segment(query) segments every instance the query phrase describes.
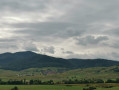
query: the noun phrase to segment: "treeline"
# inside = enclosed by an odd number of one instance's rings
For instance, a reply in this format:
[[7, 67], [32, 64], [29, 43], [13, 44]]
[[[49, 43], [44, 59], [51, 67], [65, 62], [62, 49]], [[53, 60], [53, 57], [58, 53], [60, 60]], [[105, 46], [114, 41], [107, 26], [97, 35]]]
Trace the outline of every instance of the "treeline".
[[73, 79], [58, 81], [59, 82], [55, 82], [52, 80], [45, 81], [37, 80], [31, 80], [33, 79], [29, 80], [25, 80], [27, 79], [21, 80], [13, 80], [11, 79], [7, 81], [2, 81], [2, 79], [0, 79], [0, 85], [47, 85], [62, 84], [81, 84], [96, 83], [119, 83], [119, 78], [115, 79], [116, 80], [109, 79], [105, 81], [101, 79], [83, 79], [79, 80], [77, 79], [71, 80]]
[[94, 83], [103, 83], [105, 82], [101, 79], [80, 79], [82, 80], [75, 79], [73, 80], [71, 79], [67, 80], [63, 80], [62, 83], [65, 84], [81, 84]]
[[13, 79], [6, 81], [2, 81], [0, 78], [0, 85], [41, 85], [39, 84], [47, 85], [51, 85], [55, 84], [53, 80], [44, 81], [38, 80], [25, 80], [27, 79], [21, 80], [11, 80]]
[[71, 80], [73, 79], [65, 80], [61, 81], [63, 82], [59, 82], [60, 85], [60, 83], [67, 84], [82, 84], [95, 83], [119, 83], [119, 78], [118, 78], [114, 80], [110, 79], [108, 79], [105, 81], [101, 79], [83, 79], [79, 80], [77, 79]]

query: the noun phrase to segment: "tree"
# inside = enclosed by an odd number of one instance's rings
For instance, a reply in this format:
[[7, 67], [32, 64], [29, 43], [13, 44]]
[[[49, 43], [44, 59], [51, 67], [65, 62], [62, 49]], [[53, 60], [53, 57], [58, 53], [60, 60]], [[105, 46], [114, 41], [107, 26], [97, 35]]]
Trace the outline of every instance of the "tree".
[[29, 84], [33, 84], [33, 80], [31, 80], [30, 79]]
[[110, 79], [109, 79], [105, 82], [108, 83], [115, 83], [115, 81]]
[[119, 78], [117, 78], [115, 82], [118, 83], [119, 83]]

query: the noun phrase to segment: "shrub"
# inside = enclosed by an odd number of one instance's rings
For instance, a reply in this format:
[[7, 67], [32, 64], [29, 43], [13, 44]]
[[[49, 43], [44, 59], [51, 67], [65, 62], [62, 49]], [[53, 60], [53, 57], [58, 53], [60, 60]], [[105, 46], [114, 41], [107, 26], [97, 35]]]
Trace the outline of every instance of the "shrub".
[[18, 90], [18, 87], [15, 86], [15, 87], [10, 90]]
[[83, 88], [83, 90], [95, 90], [97, 88], [93, 87], [88, 87], [90, 88]]

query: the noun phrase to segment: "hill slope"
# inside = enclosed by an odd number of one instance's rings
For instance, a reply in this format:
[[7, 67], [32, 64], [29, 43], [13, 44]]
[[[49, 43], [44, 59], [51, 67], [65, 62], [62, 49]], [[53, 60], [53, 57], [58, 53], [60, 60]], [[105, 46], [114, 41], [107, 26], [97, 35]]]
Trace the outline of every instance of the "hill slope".
[[24, 78], [28, 80], [30, 79], [34, 79], [49, 80], [54, 80], [58, 81], [59, 80], [72, 79], [76, 80], [74, 79], [101, 79], [105, 80], [110, 79], [114, 79], [119, 78], [119, 66], [112, 66], [108, 67], [101, 67], [85, 68], [78, 69], [68, 70], [68, 71], [64, 68], [54, 68], [50, 67], [44, 68], [31, 68], [19, 71], [15, 71], [7, 70], [0, 69], [0, 73], [1, 71], [0, 75], [1, 79], [5, 80], [14, 79], [19, 80], [24, 79]]
[[104, 66], [102, 67], [108, 66], [119, 65], [119, 62], [118, 61], [114, 61], [102, 59], [84, 59], [86, 60], [82, 59], [65, 59], [52, 57], [45, 55], [38, 54], [28, 51], [27, 52], [23, 52], [11, 53], [6, 53], [0, 54], [0, 67], [1, 69], [16, 70], [21, 70], [31, 68], [35, 68], [50, 67], [62, 67], [70, 69], [79, 68], [97, 67], [101, 67]]

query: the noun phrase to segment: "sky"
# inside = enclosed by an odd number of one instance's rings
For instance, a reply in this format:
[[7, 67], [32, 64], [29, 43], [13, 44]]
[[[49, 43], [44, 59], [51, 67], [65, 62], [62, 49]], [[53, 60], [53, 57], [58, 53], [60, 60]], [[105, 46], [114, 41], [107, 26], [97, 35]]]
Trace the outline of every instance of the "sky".
[[44, 54], [56, 57], [67, 58], [78, 58], [83, 59], [90, 58], [88, 59], [101, 58], [115, 60], [119, 60], [119, 0], [0, 0], [0, 53], [11, 52], [28, 51], [32, 51], [37, 53]]

